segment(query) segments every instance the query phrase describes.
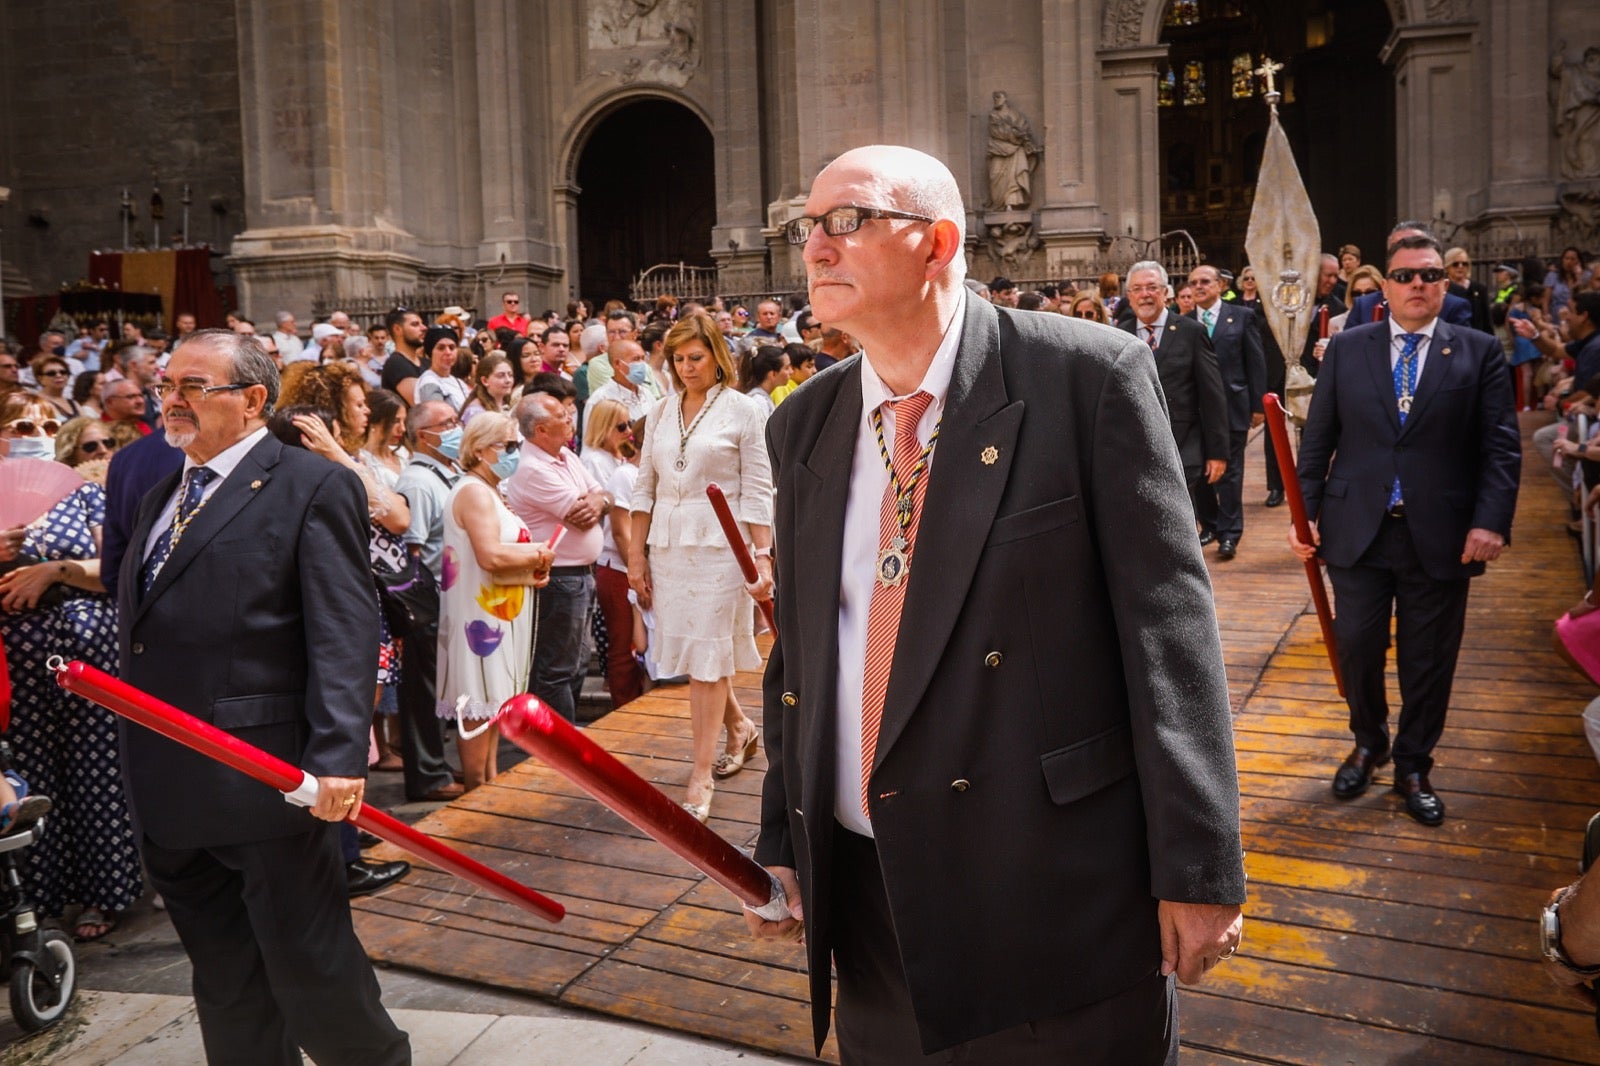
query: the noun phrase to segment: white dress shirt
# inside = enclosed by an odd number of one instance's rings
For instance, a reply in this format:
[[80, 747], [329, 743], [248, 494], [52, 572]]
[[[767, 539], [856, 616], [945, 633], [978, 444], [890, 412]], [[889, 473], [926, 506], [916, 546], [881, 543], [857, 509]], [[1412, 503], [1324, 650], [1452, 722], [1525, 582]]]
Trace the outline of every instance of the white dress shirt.
[[1141, 320], [1135, 319], [1137, 335], [1151, 345], [1153, 350], [1157, 350], [1170, 313], [1168, 309], [1163, 309], [1154, 323], [1148, 326]]
[[191, 470], [202, 465], [209, 469], [215, 476], [204, 486], [201, 497], [202, 504], [210, 499], [251, 449], [265, 437], [268, 431], [264, 425], [203, 464], [195, 463], [193, 459], [186, 457], [178, 484], [148, 533], [141, 560], [148, 559], [163, 531], [171, 527], [176, 516], [178, 505]]
[[[877, 574], [882, 496], [890, 484], [872, 423], [872, 412], [888, 400], [905, 398], [893, 395], [871, 366], [870, 352], [861, 361], [862, 412], [858, 426], [845, 516], [839, 603], [839, 669], [837, 683], [837, 759], [835, 819], [846, 828], [861, 835], [873, 836], [871, 825], [862, 810], [862, 708], [869, 609]], [[957, 300], [956, 311], [917, 390], [927, 392], [934, 397], [915, 429], [919, 442], [925, 446], [944, 411], [964, 321], [965, 300]], [[882, 421], [885, 446], [893, 456], [896, 427], [893, 416], [886, 408]], [[923, 476], [934, 477], [939, 452], [936, 446]], [[913, 548], [912, 573], [917, 573]]]

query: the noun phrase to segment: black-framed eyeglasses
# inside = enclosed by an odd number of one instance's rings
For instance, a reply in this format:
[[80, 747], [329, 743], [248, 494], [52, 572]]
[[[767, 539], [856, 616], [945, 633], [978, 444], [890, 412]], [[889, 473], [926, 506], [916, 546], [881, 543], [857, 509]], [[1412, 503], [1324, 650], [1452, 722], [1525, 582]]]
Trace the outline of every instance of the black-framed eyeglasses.
[[213, 393], [241, 391], [252, 387], [252, 383], [234, 383], [218, 385], [207, 385], [197, 382], [176, 383], [169, 381], [162, 381], [151, 386], [158, 399], [164, 402], [175, 392], [186, 402], [191, 404], [198, 403]]
[[456, 428], [459, 428], [462, 424], [458, 418], [452, 418], [447, 421], [432, 426], [422, 427], [417, 430], [418, 433], [426, 432], [429, 433], [440, 434]]
[[40, 371], [37, 376], [42, 377], [63, 377], [68, 376], [69, 371], [61, 369], [48, 370]]
[[834, 237], [842, 236], [857, 231], [863, 222], [876, 219], [891, 219], [929, 222], [936, 221], [928, 216], [907, 212], [853, 205], [843, 205], [829, 210], [817, 216], [801, 216], [786, 222], [784, 229], [786, 240], [792, 245], [805, 245], [815, 226], [820, 222], [826, 235]]
[[92, 455], [98, 454], [102, 449], [108, 452], [116, 450], [117, 445], [112, 439], [80, 441], [79, 447], [85, 454]]
[[1424, 283], [1435, 284], [1445, 279], [1446, 273], [1443, 268], [1397, 268], [1389, 271], [1386, 277], [1390, 280], [1402, 285], [1410, 284], [1414, 279], [1419, 277]]

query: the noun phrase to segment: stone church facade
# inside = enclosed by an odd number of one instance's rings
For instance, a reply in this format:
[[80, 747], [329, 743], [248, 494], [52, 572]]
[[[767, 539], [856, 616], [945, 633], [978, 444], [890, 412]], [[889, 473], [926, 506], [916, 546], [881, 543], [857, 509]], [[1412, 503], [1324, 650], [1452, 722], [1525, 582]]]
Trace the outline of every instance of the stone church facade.
[[[1309, 96], [1298, 134], [1315, 200], [1317, 167], [1377, 138], [1385, 142], [1351, 199], [1384, 205], [1360, 222], [1375, 244], [1389, 215], [1440, 219], [1458, 240], [1550, 251], [1569, 241], [1600, 251], [1600, 5], [1590, 0], [1369, 0], [1360, 14], [1345, 0], [1010, 0], [216, 0], [62, 0], [5, 4], [1, 183], [12, 191], [2, 221], [7, 287], [45, 291], [80, 277], [87, 250], [121, 244], [120, 192], [132, 187], [136, 236], [154, 239], [144, 202], [154, 175], [165, 193], [170, 237], [179, 184], [193, 188], [189, 240], [213, 242], [244, 306], [263, 320], [280, 305], [305, 314], [313, 294], [338, 302], [423, 290], [463, 292], [491, 314], [503, 289], [521, 290], [532, 307], [562, 307], [602, 268], [615, 280], [667, 257], [720, 272], [705, 284], [737, 293], [785, 288], [804, 271], [779, 226], [801, 211], [812, 177], [840, 150], [870, 142], [908, 143], [946, 160], [964, 188], [975, 273], [1034, 279], [1083, 275], [1130, 250], [1150, 251], [1179, 201], [1206, 205], [1207, 183], [1247, 181], [1227, 110], [1198, 137], [1198, 171], [1183, 170], [1161, 131], [1183, 109], [1170, 100], [1184, 16], [1249, 19], [1262, 8], [1290, 10], [1288, 77], [1302, 48], [1359, 16], [1379, 24], [1374, 70], [1393, 112], [1364, 132], [1371, 115], [1344, 115], [1338, 128], [1322, 127]], [[649, 193], [667, 175], [704, 188], [703, 221], [677, 232], [634, 214], [673, 214]], [[613, 125], [647, 102], [654, 122], [699, 127], [700, 149], [674, 125], [653, 142], [641, 126]]]

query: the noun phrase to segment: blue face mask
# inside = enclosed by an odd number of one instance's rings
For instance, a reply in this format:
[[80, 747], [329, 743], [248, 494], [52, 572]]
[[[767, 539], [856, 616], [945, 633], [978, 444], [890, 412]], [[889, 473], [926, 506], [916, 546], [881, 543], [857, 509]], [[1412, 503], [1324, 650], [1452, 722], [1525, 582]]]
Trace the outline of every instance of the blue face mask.
[[630, 365], [628, 372], [628, 379], [636, 385], [645, 385], [649, 379], [650, 373], [649, 366], [643, 362], [637, 362]]
[[13, 459], [36, 459], [53, 460], [55, 456], [54, 442], [50, 437], [39, 436], [35, 437], [11, 437], [9, 456]]
[[437, 448], [440, 454], [453, 461], [459, 460], [460, 454], [460, 447], [463, 436], [463, 429], [459, 426], [443, 432], [440, 436]]
[[514, 451], [509, 454], [504, 455], [490, 467], [500, 480], [506, 480], [517, 470], [520, 459], [520, 451]]

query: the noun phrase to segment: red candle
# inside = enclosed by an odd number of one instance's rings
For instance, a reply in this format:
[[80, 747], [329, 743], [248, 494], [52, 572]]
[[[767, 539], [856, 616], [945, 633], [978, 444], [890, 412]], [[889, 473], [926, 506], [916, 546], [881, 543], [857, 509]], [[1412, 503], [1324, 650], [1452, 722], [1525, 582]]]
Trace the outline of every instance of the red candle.
[[[1291, 449], [1284, 410], [1274, 392], [1263, 395], [1266, 426], [1271, 436], [1274, 454], [1278, 463], [1287, 502], [1296, 534], [1302, 544], [1312, 543], [1310, 527]], [[1333, 628], [1333, 614], [1318, 560], [1314, 557], [1304, 564], [1331, 669], [1339, 695], [1344, 696], [1343, 680], [1338, 663], [1337, 642]]]
[[520, 694], [503, 703], [498, 718], [501, 734], [567, 777], [621, 817], [681, 857], [770, 921], [789, 916], [784, 890], [769, 873], [698, 820], [531, 694]]
[[[93, 701], [118, 714], [239, 771], [272, 788], [315, 801], [316, 780], [290, 764], [206, 722], [173, 707], [79, 660], [57, 669], [57, 682], [61, 687]], [[563, 905], [364, 803], [350, 822], [551, 922], [560, 922], [566, 912]]]
[[1328, 305], [1324, 304], [1318, 308], [1318, 317], [1319, 339], [1327, 339], [1329, 336], [1329, 309]]
[[[719, 485], [712, 483], [707, 486], [706, 492], [747, 584], [754, 584], [760, 579], [754, 562], [744, 542], [743, 536]], [[776, 636], [778, 632], [770, 599], [756, 601], [771, 632]]]

